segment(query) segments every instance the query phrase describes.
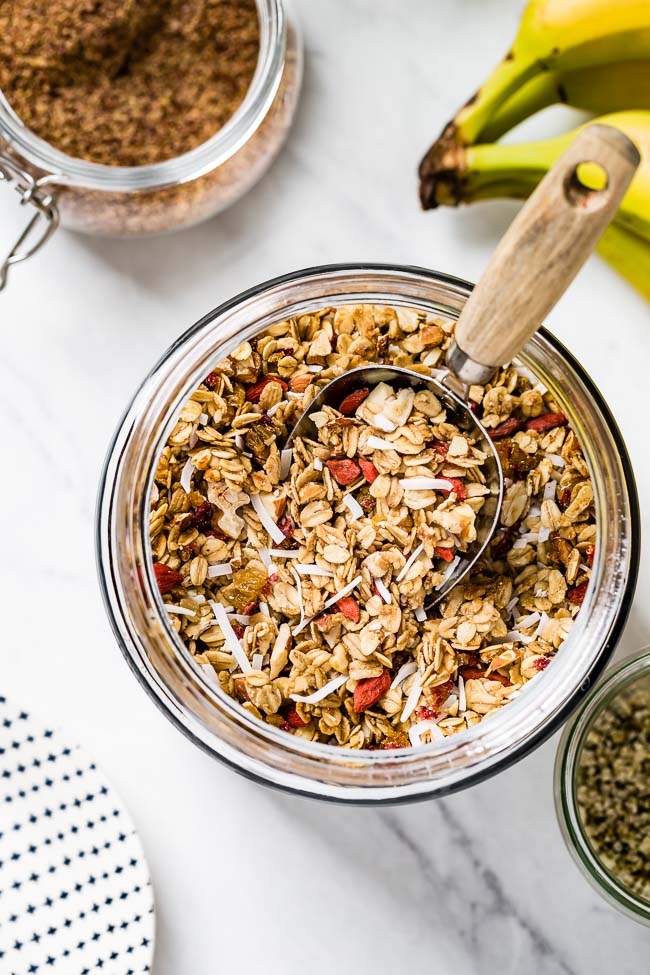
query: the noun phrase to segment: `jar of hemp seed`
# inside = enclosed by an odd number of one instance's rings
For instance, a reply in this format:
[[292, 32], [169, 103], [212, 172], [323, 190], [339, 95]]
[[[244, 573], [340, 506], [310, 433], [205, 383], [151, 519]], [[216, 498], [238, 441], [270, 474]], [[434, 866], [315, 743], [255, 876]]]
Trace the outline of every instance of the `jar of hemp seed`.
[[58, 226], [93, 235], [118, 236], [157, 234], [190, 226], [227, 208], [257, 182], [278, 152], [292, 123], [301, 83], [302, 51], [299, 29], [284, 0], [220, 0], [207, 6], [198, 0], [122, 2], [85, 10], [67, 0], [44, 0], [37, 16], [29, 3], [17, 3], [6, 25], [0, 8], [0, 182], [17, 191], [29, 214], [25, 229], [0, 268], [0, 289], [4, 286], [9, 268], [35, 253]]

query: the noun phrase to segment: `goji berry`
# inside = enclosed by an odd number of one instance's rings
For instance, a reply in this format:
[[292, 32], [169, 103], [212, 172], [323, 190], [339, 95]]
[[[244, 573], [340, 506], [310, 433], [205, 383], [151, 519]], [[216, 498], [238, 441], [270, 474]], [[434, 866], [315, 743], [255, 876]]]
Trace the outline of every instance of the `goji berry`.
[[453, 489], [439, 488], [440, 492], [445, 495], [449, 496], [452, 492], [455, 493], [457, 500], [460, 501], [466, 500], [467, 496], [467, 491], [464, 483], [461, 479], [450, 477], [452, 478], [443, 478], [449, 481], [453, 484]]
[[595, 551], [595, 545], [590, 544], [586, 546], [585, 552], [588, 566], [591, 567], [593, 566]]
[[215, 388], [218, 382], [219, 377], [218, 373], [213, 371], [204, 379], [204, 383], [211, 391]]
[[566, 597], [569, 602], [576, 605], [582, 605], [590, 582], [588, 580], [578, 585], [570, 588], [566, 592]]
[[296, 728], [305, 727], [307, 723], [300, 716], [295, 706], [290, 706], [286, 712], [286, 720], [291, 728]]
[[245, 605], [242, 610], [242, 615], [250, 616], [257, 610], [258, 606], [258, 601], [252, 601]]
[[278, 520], [277, 525], [280, 530], [285, 536], [287, 538], [292, 538], [295, 526], [291, 517], [287, 515], [283, 517]]
[[255, 403], [259, 402], [262, 392], [267, 385], [273, 382], [279, 383], [285, 392], [288, 388], [287, 383], [278, 376], [272, 375], [267, 375], [253, 385], [249, 386], [246, 392], [246, 399], [250, 402]]
[[447, 456], [449, 449], [449, 444], [443, 441], [435, 440], [431, 442], [431, 446], [436, 453], [443, 458]]
[[223, 533], [214, 529], [208, 529], [203, 533], [208, 537], [212, 537], [216, 538], [220, 540], [226, 540], [227, 536]]
[[211, 527], [211, 523], [213, 512], [213, 505], [207, 500], [191, 512], [183, 522], [183, 528], [195, 527], [202, 532], [208, 531]]
[[434, 548], [434, 555], [448, 562], [452, 561], [454, 557], [452, 549], [446, 547], [438, 546]]
[[347, 395], [339, 405], [339, 411], [344, 415], [350, 415], [354, 413], [359, 406], [369, 394], [369, 388], [362, 388]]
[[359, 458], [358, 463], [365, 478], [371, 485], [379, 475], [379, 473], [372, 462], [364, 458]]
[[551, 413], [530, 419], [526, 423], [526, 429], [540, 433], [568, 424], [568, 419], [564, 414], [558, 413]]
[[360, 680], [354, 690], [353, 701], [354, 710], [358, 713], [362, 712], [376, 703], [386, 692], [389, 688], [391, 683], [391, 677], [389, 671], [385, 670], [380, 676]]
[[427, 720], [436, 720], [440, 716], [440, 712], [429, 706], [424, 705], [418, 707], [415, 712], [415, 715], [418, 721]]
[[328, 469], [338, 484], [342, 486], [346, 486], [354, 482], [359, 476], [361, 472], [359, 466], [351, 459], [344, 458], [342, 459], [329, 459], [326, 463]]
[[571, 488], [567, 487], [562, 492], [559, 499], [559, 505], [562, 510], [565, 510], [568, 506], [570, 502], [571, 498]]
[[239, 640], [244, 636], [245, 630], [244, 626], [241, 624], [235, 624], [233, 627], [233, 631]]
[[489, 432], [492, 440], [497, 440], [512, 436], [514, 434], [523, 428], [526, 422], [513, 417], [511, 417]]
[[534, 662], [534, 666], [537, 671], [543, 671], [551, 663], [550, 658], [546, 657], [538, 657]]
[[344, 596], [336, 601], [336, 606], [340, 612], [355, 623], [359, 621], [360, 617], [360, 609], [359, 605], [355, 599], [349, 596]]
[[154, 565], [154, 572], [159, 589], [162, 595], [169, 592], [177, 585], [182, 582], [183, 577], [181, 573], [172, 569], [167, 564], [155, 562]]

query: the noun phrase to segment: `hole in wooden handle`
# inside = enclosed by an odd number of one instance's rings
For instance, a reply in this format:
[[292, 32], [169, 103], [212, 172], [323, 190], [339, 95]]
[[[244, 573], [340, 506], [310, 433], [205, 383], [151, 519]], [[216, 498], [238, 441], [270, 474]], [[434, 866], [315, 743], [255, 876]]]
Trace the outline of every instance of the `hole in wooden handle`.
[[590, 160], [578, 162], [566, 181], [565, 186], [565, 194], [568, 201], [574, 206], [585, 207], [608, 188], [609, 178], [607, 171], [600, 163]]

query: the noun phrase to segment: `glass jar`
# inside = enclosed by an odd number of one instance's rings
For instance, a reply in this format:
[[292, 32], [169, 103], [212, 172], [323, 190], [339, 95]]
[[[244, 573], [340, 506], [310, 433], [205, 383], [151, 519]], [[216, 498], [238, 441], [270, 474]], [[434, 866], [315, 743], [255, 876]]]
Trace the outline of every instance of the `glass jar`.
[[157, 459], [184, 402], [217, 362], [274, 322], [320, 308], [363, 301], [410, 307], [457, 319], [472, 287], [467, 282], [423, 269], [375, 265], [340, 265], [304, 270], [261, 284], [211, 311], [177, 340], [150, 373], [129, 405], [110, 448], [102, 478], [97, 513], [97, 545], [100, 580], [107, 609], [118, 643], [143, 686], [176, 726], [209, 753], [256, 780], [304, 795], [355, 802], [394, 802], [440, 795], [477, 781], [518, 760], [557, 729], [582, 698], [607, 661], [622, 631], [635, 586], [639, 556], [639, 513], [634, 481], [621, 435], [597, 389], [568, 352], [546, 331], [539, 332], [519, 358], [549, 389], [579, 436], [594, 483], [598, 540], [591, 584], [574, 628], [550, 668], [529, 683], [518, 698], [492, 717], [459, 734], [416, 749], [351, 751], [296, 738], [255, 718], [218, 690], [194, 664], [169, 623], [154, 579], [148, 536], [150, 496]]
[[555, 765], [554, 786], [556, 809], [563, 837], [574, 860], [592, 886], [613, 906], [632, 919], [650, 926], [650, 902], [631, 891], [613, 876], [600, 860], [585, 832], [577, 801], [577, 774], [583, 746], [596, 720], [614, 701], [642, 683], [646, 688], [650, 688], [650, 651], [646, 651], [640, 657], [626, 661], [606, 676], [605, 680], [596, 687], [582, 705], [576, 718], [566, 727], [559, 744]]
[[263, 174], [279, 150], [291, 125], [298, 99], [302, 73], [302, 46], [298, 26], [283, 0], [256, 0], [259, 20], [260, 50], [256, 71], [243, 103], [224, 127], [209, 140], [181, 156], [155, 164], [134, 167], [106, 166], [72, 157], [56, 149], [25, 127], [0, 92], [0, 179], [18, 191], [22, 202], [33, 208], [29, 224], [0, 269], [0, 290], [5, 282], [8, 268], [32, 255], [45, 242], [59, 223], [70, 229], [95, 235], [116, 236], [155, 234], [190, 226], [219, 212], [243, 195]]

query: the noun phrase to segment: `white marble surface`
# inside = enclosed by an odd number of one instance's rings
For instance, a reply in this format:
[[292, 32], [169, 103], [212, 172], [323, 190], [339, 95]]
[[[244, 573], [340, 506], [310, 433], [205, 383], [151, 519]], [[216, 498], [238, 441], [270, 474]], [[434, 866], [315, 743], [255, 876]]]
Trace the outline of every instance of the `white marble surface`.
[[[93, 514], [98, 476], [108, 439], [134, 386], [172, 339], [209, 308], [244, 287], [289, 269], [328, 261], [367, 260], [413, 262], [476, 279], [516, 207], [509, 203], [425, 214], [418, 210], [414, 169], [429, 140], [507, 46], [522, 3], [515, 0], [302, 0], [297, 5], [306, 36], [307, 72], [301, 111], [286, 151], [267, 177], [246, 199], [217, 220], [175, 237], [132, 242], [91, 240], [60, 232], [32, 264], [16, 270], [9, 290], [1, 296], [0, 414], [3, 436], [0, 494], [0, 588], [3, 612], [2, 689], [13, 699], [66, 726], [96, 757], [121, 792], [140, 830], [150, 862], [158, 903], [157, 975], [207, 975], [229, 971], [324, 975], [334, 970], [385, 973], [407, 971], [572, 975], [647, 970], [649, 933], [610, 910], [587, 886], [565, 852], [554, 817], [551, 778], [555, 741], [497, 778], [445, 801], [383, 811], [328, 807], [268, 792], [219, 767], [182, 738], [143, 695], [115, 646], [100, 600], [94, 567]], [[647, 424], [650, 329], [648, 306], [595, 257], [552, 315], [550, 325], [598, 381], [624, 432], [638, 477], [646, 530], [650, 477]], [[650, 562], [644, 558], [636, 603], [620, 652], [634, 652], [650, 635]], [[556, 110], [527, 130], [541, 133], [566, 122], [566, 110]], [[13, 200], [0, 193], [0, 232], [8, 226]]]

